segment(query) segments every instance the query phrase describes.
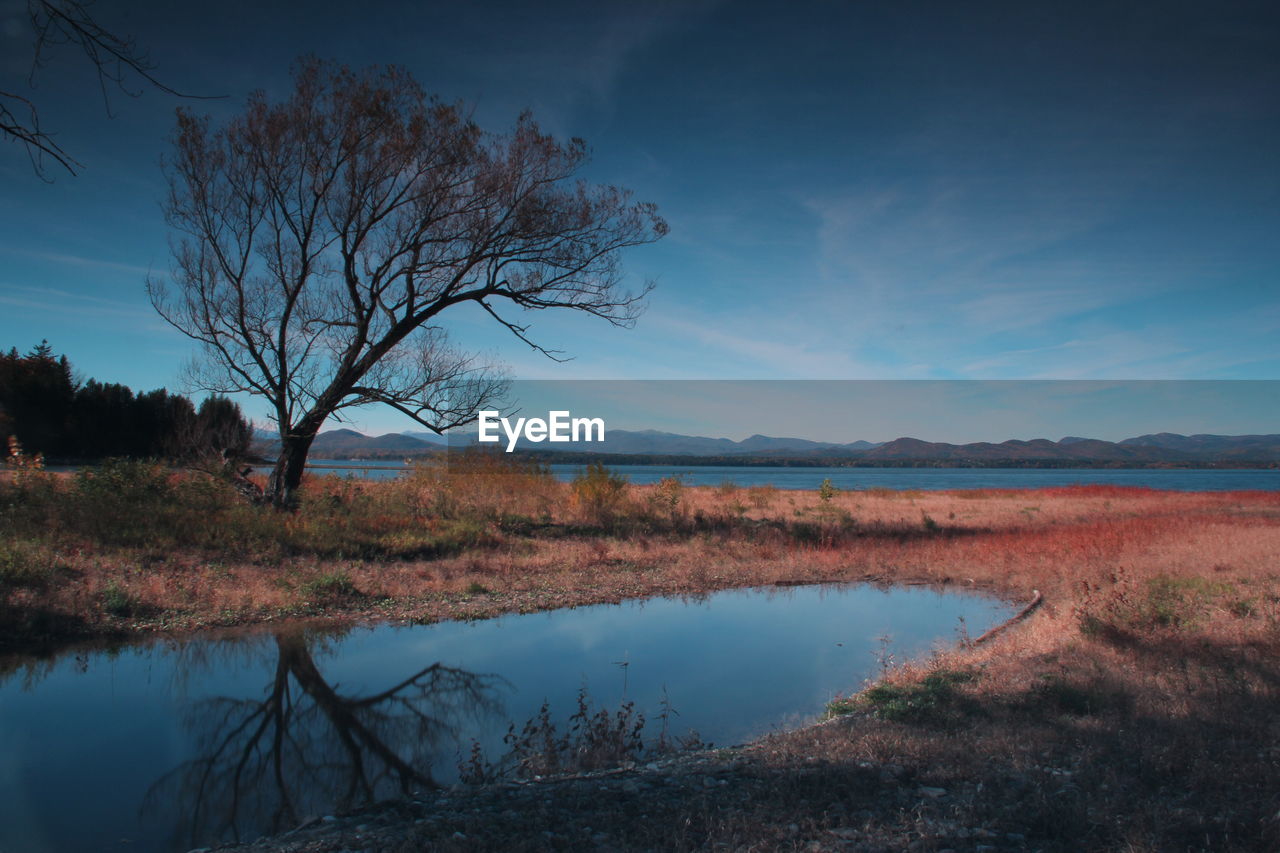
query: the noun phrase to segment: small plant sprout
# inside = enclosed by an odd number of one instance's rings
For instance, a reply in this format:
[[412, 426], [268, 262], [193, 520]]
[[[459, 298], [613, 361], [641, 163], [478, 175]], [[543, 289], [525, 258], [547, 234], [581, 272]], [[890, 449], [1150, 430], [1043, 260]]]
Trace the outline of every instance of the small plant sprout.
[[885, 680], [895, 665], [895, 658], [891, 651], [892, 635], [885, 633], [877, 638], [878, 647], [874, 653], [876, 658], [881, 681]]
[[670, 733], [670, 726], [671, 718], [679, 715], [670, 700], [665, 683], [662, 688], [662, 697], [659, 704], [661, 709], [658, 718], [661, 723], [656, 749], [658, 753], [670, 751], [672, 744]]
[[825, 504], [829, 504], [838, 492], [838, 488], [834, 486], [829, 478], [825, 478], [822, 482], [819, 488], [819, 498]]

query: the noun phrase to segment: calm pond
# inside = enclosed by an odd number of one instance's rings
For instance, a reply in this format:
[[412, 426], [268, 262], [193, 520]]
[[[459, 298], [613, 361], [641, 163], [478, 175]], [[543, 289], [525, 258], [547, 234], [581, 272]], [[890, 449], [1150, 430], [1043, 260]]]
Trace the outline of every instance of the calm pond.
[[661, 599], [431, 626], [384, 626], [343, 631], [291, 630], [126, 646], [43, 661], [19, 661], [0, 677], [0, 851], [173, 851], [288, 829], [306, 819], [401, 794], [431, 781], [453, 783], [476, 741], [490, 761], [503, 758], [509, 724], [520, 730], [545, 704], [562, 733], [583, 689], [593, 707], [616, 711], [626, 701], [647, 718], [643, 736], [651, 744], [661, 732], [664, 698], [671, 737], [697, 730], [703, 741], [725, 746], [815, 719], [834, 695], [849, 692], [877, 673], [886, 649], [898, 661], [954, 644], [961, 629], [975, 636], [1011, 613], [1009, 604], [987, 597], [924, 587], [884, 588], [863, 584], [726, 591], [696, 600]]

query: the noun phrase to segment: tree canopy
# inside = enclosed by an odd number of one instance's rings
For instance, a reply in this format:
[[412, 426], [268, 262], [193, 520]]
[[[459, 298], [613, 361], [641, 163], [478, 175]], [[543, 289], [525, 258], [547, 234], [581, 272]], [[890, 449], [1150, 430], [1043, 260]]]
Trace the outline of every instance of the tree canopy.
[[406, 71], [389, 66], [361, 72], [310, 57], [295, 65], [293, 93], [276, 103], [261, 92], [252, 95], [244, 112], [221, 126], [181, 109], [166, 172], [170, 189], [164, 208], [176, 236], [171, 281], [149, 280], [152, 302], [165, 319], [199, 343], [204, 353], [191, 375], [198, 386], [217, 393], [246, 392], [266, 398], [280, 432], [281, 450], [267, 491], [278, 506], [290, 503], [314, 437], [324, 423], [353, 407], [384, 403], [438, 433], [469, 422], [499, 395], [504, 385], [492, 367], [451, 345], [440, 315], [463, 303], [479, 307], [524, 343], [555, 358], [511, 312], [557, 308], [580, 311], [626, 327], [635, 321], [649, 286], [626, 290], [619, 261], [621, 250], [657, 240], [668, 230], [653, 204], [634, 202], [626, 189], [590, 184], [577, 176], [589, 157], [583, 140], [557, 141], [525, 113], [506, 134], [485, 133], [462, 105], [430, 97]]

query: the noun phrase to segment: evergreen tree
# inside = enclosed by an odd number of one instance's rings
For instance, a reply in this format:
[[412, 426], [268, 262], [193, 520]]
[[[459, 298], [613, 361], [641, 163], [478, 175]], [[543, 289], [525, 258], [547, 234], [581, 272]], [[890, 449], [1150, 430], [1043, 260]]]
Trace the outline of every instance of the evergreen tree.
[[208, 397], [197, 410], [188, 398], [161, 389], [135, 394], [129, 386], [90, 379], [78, 385], [66, 356], [56, 356], [46, 340], [22, 356], [15, 347], [0, 356], [0, 444], [14, 434], [27, 451], [57, 458], [96, 459], [111, 457], [235, 460], [245, 456], [253, 433], [237, 404], [224, 397]]

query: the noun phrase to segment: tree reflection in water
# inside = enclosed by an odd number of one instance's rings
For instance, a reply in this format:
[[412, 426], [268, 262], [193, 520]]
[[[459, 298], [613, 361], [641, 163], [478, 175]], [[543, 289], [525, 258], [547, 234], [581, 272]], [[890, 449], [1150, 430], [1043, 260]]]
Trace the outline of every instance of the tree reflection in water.
[[291, 828], [308, 817], [354, 808], [390, 796], [407, 794], [415, 787], [436, 787], [431, 768], [433, 754], [448, 741], [457, 744], [461, 724], [502, 710], [494, 692], [501, 680], [434, 663], [380, 692], [350, 696], [324, 678], [312, 655], [317, 638], [298, 631], [274, 634], [275, 668], [263, 698], [217, 697], [196, 702], [184, 723], [198, 734], [197, 757], [176, 767], [151, 786], [144, 811], [171, 804], [180, 820], [175, 841], [192, 846]]

